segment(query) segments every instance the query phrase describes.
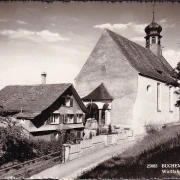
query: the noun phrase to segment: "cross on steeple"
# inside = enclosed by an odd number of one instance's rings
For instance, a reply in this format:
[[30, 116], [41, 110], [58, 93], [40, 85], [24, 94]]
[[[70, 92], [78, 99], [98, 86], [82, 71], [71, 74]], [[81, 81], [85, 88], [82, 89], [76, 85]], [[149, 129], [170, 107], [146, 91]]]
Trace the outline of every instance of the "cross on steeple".
[[155, 10], [155, 2], [153, 5], [153, 18], [152, 22], [155, 22], [155, 16], [154, 18]]

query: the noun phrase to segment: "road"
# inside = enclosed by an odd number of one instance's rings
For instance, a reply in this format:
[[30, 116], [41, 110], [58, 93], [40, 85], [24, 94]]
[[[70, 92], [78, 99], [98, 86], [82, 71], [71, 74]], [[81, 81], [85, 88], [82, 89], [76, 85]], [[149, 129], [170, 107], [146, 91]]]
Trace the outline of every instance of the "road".
[[67, 179], [73, 179], [77, 177], [82, 174], [82, 172], [86, 171], [96, 166], [102, 162], [106, 160], [111, 158], [113, 156], [121, 153], [134, 144], [135, 144], [136, 141], [134, 140], [125, 140], [116, 145], [110, 146], [109, 146], [99, 151], [94, 152], [90, 154], [84, 156], [62, 164], [57, 165], [43, 171], [38, 174], [35, 175], [31, 177], [34, 178], [50, 178]]

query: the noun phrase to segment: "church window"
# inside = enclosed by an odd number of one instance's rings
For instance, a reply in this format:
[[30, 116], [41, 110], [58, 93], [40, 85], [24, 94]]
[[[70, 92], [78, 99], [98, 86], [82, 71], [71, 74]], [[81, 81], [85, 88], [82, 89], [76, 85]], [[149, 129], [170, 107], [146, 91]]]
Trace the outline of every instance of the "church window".
[[156, 38], [154, 37], [152, 37], [152, 44], [156, 43]]
[[148, 85], [147, 88], [147, 93], [151, 93], [152, 91], [152, 89], [150, 85]]
[[159, 83], [157, 83], [157, 111], [161, 112], [161, 84]]
[[173, 112], [173, 88], [171, 87], [169, 87], [169, 111], [172, 112]]

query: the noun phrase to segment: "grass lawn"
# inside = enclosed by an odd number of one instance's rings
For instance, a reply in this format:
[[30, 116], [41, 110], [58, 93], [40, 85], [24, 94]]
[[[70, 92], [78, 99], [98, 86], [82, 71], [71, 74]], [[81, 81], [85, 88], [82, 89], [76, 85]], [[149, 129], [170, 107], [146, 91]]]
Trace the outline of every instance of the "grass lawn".
[[[166, 178], [179, 177], [177, 173], [162, 173], [162, 170], [179, 170], [180, 173], [180, 168], [162, 168], [162, 164], [179, 164], [180, 167], [180, 126], [172, 126], [164, 129], [158, 132], [153, 134], [149, 134], [143, 138], [140, 142], [136, 143], [135, 145], [124, 152], [124, 153], [102, 163], [90, 171], [82, 175], [77, 179], [89, 179], [87, 178], [95, 179], [100, 178], [104, 179], [111, 178], [151, 178]], [[149, 164], [155, 164], [156, 167], [148, 168]]]

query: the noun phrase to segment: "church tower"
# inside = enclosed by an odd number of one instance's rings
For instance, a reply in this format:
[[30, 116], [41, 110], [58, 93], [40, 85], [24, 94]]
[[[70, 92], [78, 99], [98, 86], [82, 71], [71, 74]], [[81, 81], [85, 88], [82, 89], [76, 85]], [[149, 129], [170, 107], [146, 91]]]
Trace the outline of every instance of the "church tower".
[[162, 30], [162, 27], [158, 24], [155, 22], [155, 17], [154, 6], [156, 5], [153, 5], [153, 18], [151, 24], [148, 25], [145, 29], [146, 35], [145, 40], [146, 38], [146, 48], [150, 49], [156, 56], [160, 56], [162, 55], [161, 44], [161, 40], [162, 36], [160, 34]]

